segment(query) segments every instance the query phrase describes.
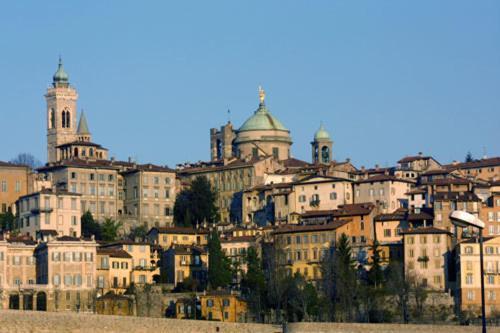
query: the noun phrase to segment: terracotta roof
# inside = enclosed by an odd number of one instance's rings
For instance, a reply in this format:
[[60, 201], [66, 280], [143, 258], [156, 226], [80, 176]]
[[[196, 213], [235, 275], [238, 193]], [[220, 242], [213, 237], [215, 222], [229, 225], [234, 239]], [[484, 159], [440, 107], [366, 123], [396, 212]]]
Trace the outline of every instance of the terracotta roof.
[[424, 227], [406, 230], [407, 231], [401, 231], [401, 234], [410, 234], [408, 235], [415, 234], [447, 234], [451, 235], [451, 233], [449, 231], [441, 229], [434, 227], [430, 226], [432, 227]]
[[422, 210], [418, 213], [409, 213], [406, 220], [411, 221], [429, 220], [433, 220], [434, 216], [429, 212], [431, 211], [427, 212]]
[[429, 156], [415, 155], [417, 156], [407, 156], [399, 160], [397, 163], [407, 163], [419, 160], [427, 160], [433, 157]]
[[175, 244], [170, 247], [176, 254], [187, 254], [198, 253], [203, 254], [208, 252], [205, 248], [191, 245], [185, 245]]
[[466, 169], [477, 168], [493, 166], [500, 166], [500, 157], [491, 157], [493, 158], [488, 158], [477, 160], [470, 162], [465, 162], [453, 164], [450, 164], [443, 166], [447, 169], [455, 170], [456, 169]]
[[87, 141], [71, 141], [73, 142], [69, 142], [61, 144], [56, 146], [57, 148], [71, 146], [84, 146], [95, 147], [101, 149], [107, 150], [108, 149], [104, 148], [99, 144]]
[[81, 194], [79, 193], [70, 192], [66, 190], [62, 189], [44, 188], [43, 188], [39, 191], [24, 195], [19, 197], [19, 199], [35, 196], [41, 194], [47, 194], [62, 195], [81, 196]]
[[422, 173], [421, 176], [439, 175], [445, 174], [449, 174], [450, 172], [449, 170], [443, 169], [437, 169], [433, 170], [428, 170]]
[[255, 242], [257, 238], [258, 237], [252, 236], [237, 236], [233, 237], [229, 237], [225, 239], [221, 239], [220, 242], [223, 243], [227, 243], [246, 242]]
[[472, 183], [469, 180], [461, 178], [442, 178], [440, 179], [434, 179], [430, 181], [422, 182], [422, 184], [427, 185], [448, 185], [452, 184], [457, 185], [464, 185]]
[[26, 245], [34, 245], [39, 244], [35, 241], [34, 241], [32, 237], [24, 235], [19, 235], [21, 236], [11, 236], [5, 240], [10, 243], [22, 243]]
[[122, 249], [112, 248], [106, 248], [98, 247], [97, 250], [97, 254], [104, 255], [109, 255], [110, 257], [121, 258], [132, 258], [132, 257], [129, 253]]
[[[479, 242], [477, 237], [473, 237], [473, 238], [466, 239], [460, 242], [459, 244], [475, 244]], [[483, 242], [485, 242], [489, 241], [498, 237], [499, 236], [493, 237], [495, 236], [486, 236], [483, 238]]]
[[400, 221], [405, 219], [407, 214], [407, 209], [401, 208], [398, 209], [391, 213], [380, 214], [374, 217], [375, 222], [396, 221]]
[[27, 168], [29, 169], [30, 167], [26, 165], [21, 164], [17, 164], [9, 162], [0, 161], [0, 167], [6, 167], [23, 168]]
[[161, 172], [168, 172], [175, 173], [175, 170], [167, 167], [165, 166], [160, 166], [149, 163], [150, 164], [138, 164], [133, 167], [130, 169], [123, 172], [124, 173], [132, 173], [140, 171]]
[[481, 200], [475, 193], [471, 192], [436, 192], [434, 195], [434, 201], [445, 201], [449, 200], [464, 201], [481, 201]]
[[356, 181], [356, 183], [367, 183], [376, 182], [391, 181], [395, 181], [411, 183], [415, 183], [416, 182], [406, 179], [402, 179], [392, 175], [388, 175], [382, 174], [384, 175], [377, 175], [370, 177], [369, 178]]
[[359, 216], [357, 215], [369, 215], [375, 207], [376, 206], [372, 203], [358, 203], [354, 204], [349, 204], [339, 205], [337, 209], [333, 211], [333, 215], [336, 217]]
[[325, 231], [334, 230], [350, 222], [345, 220], [338, 220], [333, 222], [325, 224], [311, 225], [287, 225], [279, 227], [274, 231], [274, 234], [299, 233], [304, 232]]
[[189, 227], [185, 227], [175, 226], [173, 227], [154, 227], [147, 233], [149, 234], [152, 230], [156, 229], [159, 233], [178, 234], [208, 234], [208, 230], [191, 228]]
[[290, 159], [282, 160], [281, 163], [287, 168], [300, 168], [309, 166], [309, 163], [306, 162], [295, 158], [288, 158]]

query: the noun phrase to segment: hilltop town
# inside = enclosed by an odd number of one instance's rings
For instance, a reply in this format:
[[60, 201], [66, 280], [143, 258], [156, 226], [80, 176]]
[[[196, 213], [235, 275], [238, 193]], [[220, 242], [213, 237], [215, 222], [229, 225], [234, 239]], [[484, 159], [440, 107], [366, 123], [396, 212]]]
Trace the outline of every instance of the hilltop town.
[[239, 322], [330, 321], [355, 322], [471, 322], [479, 316], [481, 306], [478, 231], [472, 228], [461, 229], [453, 225], [449, 215], [454, 210], [468, 211], [485, 223], [484, 234], [486, 315], [493, 320], [500, 316], [500, 157], [468, 158], [464, 161], [440, 161], [422, 152], [408, 153], [389, 167], [357, 167], [348, 159], [340, 162], [334, 158], [334, 142], [324, 123], [311, 136], [311, 159], [307, 161], [292, 158], [292, 133], [268, 108], [264, 89], [259, 88], [255, 110], [240, 127], [230, 122], [209, 130], [210, 161], [180, 163], [175, 168], [130, 160], [123, 161], [113, 158], [105, 146], [94, 142], [86, 114], [77, 114], [78, 91], [72, 86], [61, 59], [46, 94], [47, 164], [38, 167], [12, 162], [0, 162], [0, 309], [91, 313]]

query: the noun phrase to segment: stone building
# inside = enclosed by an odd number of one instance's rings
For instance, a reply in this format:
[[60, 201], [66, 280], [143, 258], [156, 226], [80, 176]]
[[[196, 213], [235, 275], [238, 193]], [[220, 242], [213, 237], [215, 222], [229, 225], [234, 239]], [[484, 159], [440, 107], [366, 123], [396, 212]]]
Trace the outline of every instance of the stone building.
[[[477, 238], [473, 238], [462, 241], [456, 247], [457, 281], [455, 297], [460, 311], [469, 312], [475, 316], [479, 316], [481, 312], [480, 269], [479, 254], [479, 244]], [[500, 246], [500, 237], [485, 237], [483, 247], [484, 247], [485, 301], [486, 316], [497, 316], [500, 309], [500, 266], [499, 268], [500, 256], [499, 252]]]
[[403, 179], [386, 174], [382, 174], [359, 180], [354, 183], [354, 202], [356, 203], [373, 202], [379, 208], [381, 213], [386, 213], [394, 211], [395, 209], [408, 206], [408, 198], [407, 194], [413, 187], [415, 183], [413, 180]]
[[321, 269], [320, 264], [321, 260], [335, 244], [338, 237], [347, 230], [344, 229], [349, 222], [340, 220], [331, 223], [318, 225], [286, 225], [276, 228], [273, 233], [275, 249], [283, 250], [283, 260], [278, 259], [284, 266], [290, 276], [299, 272], [308, 280], [318, 280], [321, 276]]
[[15, 215], [15, 202], [22, 196], [32, 192], [33, 190], [33, 183], [34, 175], [29, 167], [0, 161], [0, 213], [12, 212]]
[[249, 321], [249, 312], [246, 301], [243, 300], [238, 294], [225, 291], [211, 291], [200, 295], [201, 311], [202, 319], [226, 322], [239, 322], [241, 323]]
[[195, 282], [200, 287], [206, 286], [208, 275], [208, 253], [207, 248], [193, 245], [179, 245], [173, 244], [168, 250], [164, 251], [161, 263], [162, 265], [161, 269], [164, 282], [171, 284], [177, 287], [188, 279]]
[[451, 280], [450, 275], [450, 263], [452, 244], [451, 233], [446, 230], [433, 227], [423, 227], [421, 228], [411, 229], [401, 232], [403, 238], [405, 274], [413, 279], [413, 282], [438, 291], [447, 291], [451, 289], [449, 282]]
[[45, 189], [20, 197], [16, 204], [18, 213], [18, 226], [21, 233], [38, 239], [43, 238], [42, 235], [49, 233], [60, 236], [65, 236], [80, 237], [81, 233], [81, 222], [80, 218], [82, 214], [80, 200], [80, 194], [49, 189]]
[[3, 291], [0, 301], [0, 308], [48, 311], [93, 311], [95, 292], [95, 263], [97, 243], [93, 240], [84, 240], [68, 236], [58, 237], [50, 237], [47, 241], [35, 242], [28, 236], [16, 237], [3, 235], [0, 239], [0, 287]]
[[152, 244], [156, 244], [160, 246], [165, 250], [176, 244], [183, 245], [189, 245], [206, 246], [208, 243], [208, 230], [202, 229], [196, 229], [188, 227], [182, 227], [174, 226], [172, 227], [155, 227], [150, 230], [146, 236], [148, 241]]
[[124, 250], [119, 248], [105, 248], [97, 247], [96, 276], [96, 285], [99, 295], [105, 295], [110, 291], [116, 294], [120, 294], [126, 291], [126, 289], [130, 286], [131, 278], [131, 274], [133, 267], [132, 256]]
[[[213, 190], [218, 194], [216, 204], [219, 211], [221, 222], [242, 222], [242, 195], [243, 191], [259, 184], [263, 184], [267, 173], [271, 173], [284, 167], [276, 160], [271, 156], [269, 157], [259, 157], [245, 160], [239, 159], [233, 159], [226, 163], [222, 162], [200, 163], [192, 165], [188, 165], [178, 166], [177, 175], [180, 179], [183, 186], [188, 186], [197, 177], [202, 176], [207, 178], [211, 185]], [[196, 221], [201, 224], [205, 221]]]

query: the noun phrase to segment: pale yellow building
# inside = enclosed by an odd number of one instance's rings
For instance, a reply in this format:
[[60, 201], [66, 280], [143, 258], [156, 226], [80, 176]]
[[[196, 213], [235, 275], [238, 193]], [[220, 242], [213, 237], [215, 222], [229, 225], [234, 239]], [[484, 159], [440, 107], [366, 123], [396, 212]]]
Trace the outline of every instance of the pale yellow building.
[[198, 286], [206, 286], [208, 275], [208, 253], [206, 248], [192, 245], [179, 245], [173, 244], [169, 249], [163, 252], [162, 269], [162, 277], [166, 283], [172, 284], [177, 287], [187, 279], [195, 281]]
[[354, 202], [357, 203], [372, 202], [379, 208], [381, 213], [387, 213], [408, 205], [408, 198], [407, 194], [414, 186], [415, 182], [411, 180], [398, 178], [387, 174], [383, 174], [370, 177], [366, 179], [358, 180], [354, 185]]
[[428, 288], [440, 291], [446, 291], [450, 289], [449, 280], [450, 282], [450, 273], [448, 264], [452, 245], [451, 233], [446, 230], [440, 229], [433, 227], [423, 227], [421, 228], [411, 229], [401, 232], [403, 235], [403, 242], [405, 271], [406, 275], [412, 277], [415, 283], [418, 283]]
[[346, 221], [336, 221], [331, 223], [319, 225], [285, 225], [274, 230], [274, 247], [283, 253], [284, 264], [287, 271], [290, 275], [297, 273], [301, 274], [308, 280], [318, 280], [321, 276], [320, 261], [327, 254], [329, 249], [334, 246], [337, 238], [343, 233], [345, 233], [345, 226], [349, 223]]
[[[131, 256], [130, 269], [130, 277], [128, 281], [137, 284], [152, 284], [160, 281], [160, 267], [161, 249], [159, 246], [143, 242], [137, 242], [125, 240], [100, 245], [100, 251], [104, 249], [113, 250], [123, 250]], [[119, 276], [122, 278], [119, 285], [123, 286], [123, 276]], [[117, 263], [120, 260], [116, 259]]]
[[164, 249], [169, 249], [173, 244], [184, 245], [191, 245], [204, 246], [208, 244], [208, 231], [204, 229], [196, 229], [188, 227], [183, 227], [173, 226], [171, 227], [155, 227], [150, 230], [147, 235], [147, 238], [150, 243], [159, 245]]
[[42, 234], [47, 233], [52, 233], [59, 236], [65, 236], [80, 237], [81, 233], [81, 213], [80, 194], [63, 191], [57, 191], [50, 189], [42, 189], [44, 190], [23, 196], [17, 201], [18, 221], [18, 226], [21, 233], [32, 237], [38, 239], [42, 238]]
[[29, 167], [0, 161], [0, 214], [5, 213], [9, 211], [15, 214], [15, 202], [22, 196], [32, 192], [33, 188], [32, 184], [33, 175]]
[[97, 248], [97, 264], [96, 272], [97, 278], [96, 285], [99, 295], [104, 295], [110, 291], [114, 292], [116, 294], [122, 294], [130, 285], [133, 268], [132, 256], [124, 250], [119, 248]]
[[214, 291], [210, 292], [207, 292], [200, 296], [201, 309], [202, 319], [226, 322], [239, 322], [241, 323], [249, 321], [249, 313], [246, 301], [243, 300], [238, 294], [225, 291]]
[[[457, 251], [456, 261], [458, 269], [456, 296], [457, 303], [461, 311], [468, 312], [475, 316], [479, 316], [481, 312], [481, 288], [479, 244], [476, 238], [463, 241], [457, 245]], [[496, 316], [500, 310], [500, 242], [500, 237], [486, 237], [484, 240], [483, 250], [484, 256], [484, 272], [486, 316], [492, 315]]]

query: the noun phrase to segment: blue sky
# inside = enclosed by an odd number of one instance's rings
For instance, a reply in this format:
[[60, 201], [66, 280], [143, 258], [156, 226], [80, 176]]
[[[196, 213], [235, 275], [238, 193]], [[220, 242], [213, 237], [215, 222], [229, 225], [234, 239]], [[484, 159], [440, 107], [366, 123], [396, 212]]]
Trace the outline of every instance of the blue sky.
[[61, 54], [71, 82], [79, 90], [79, 108], [85, 110], [94, 141], [110, 149], [111, 155], [121, 159], [132, 156], [140, 162], [174, 165], [186, 161], [209, 159], [209, 129], [227, 122], [227, 108], [231, 109], [231, 120], [238, 127], [258, 106], [257, 88], [260, 83], [266, 90], [268, 107], [291, 131], [294, 142], [292, 150], [294, 157], [310, 160], [310, 140], [320, 123], [324, 122], [334, 141], [334, 158], [342, 160], [349, 156], [358, 166], [392, 165], [401, 157], [421, 151], [445, 162], [464, 158], [469, 149], [478, 158], [485, 149], [488, 156], [500, 155], [500, 1], [333, 1], [231, 1], [8, 1], [0, 4], [0, 90], [2, 122], [0, 160], [8, 160], [20, 152], [30, 152], [40, 159], [46, 161], [45, 102], [43, 96], [57, 66], [57, 57]]

